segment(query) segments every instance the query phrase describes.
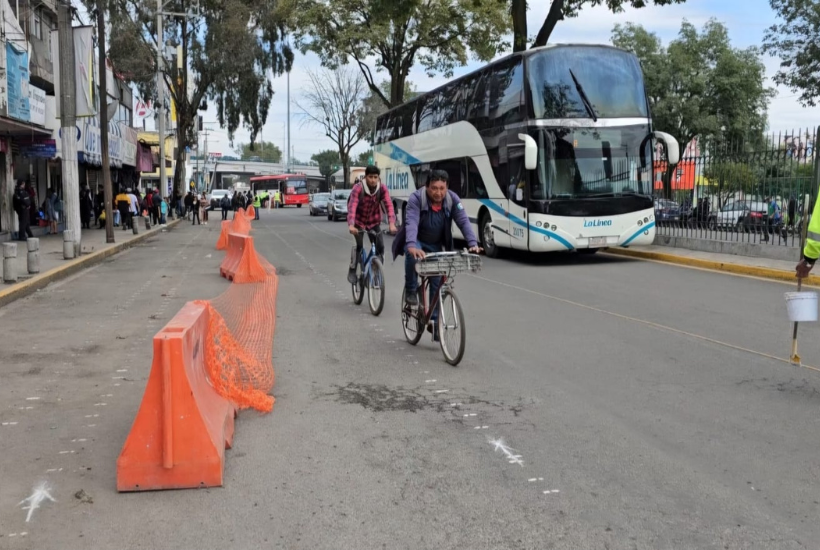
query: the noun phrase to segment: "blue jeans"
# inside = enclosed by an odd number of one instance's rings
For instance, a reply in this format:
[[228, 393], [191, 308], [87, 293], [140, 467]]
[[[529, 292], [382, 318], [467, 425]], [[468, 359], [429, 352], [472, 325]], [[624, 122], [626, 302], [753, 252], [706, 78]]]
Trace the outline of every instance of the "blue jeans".
[[[418, 275], [415, 270], [416, 259], [411, 256], [407, 251], [407, 247], [405, 245], [405, 287], [407, 294], [418, 292]], [[441, 277], [431, 277], [429, 287], [429, 301], [432, 304], [441, 283]], [[418, 241], [417, 247], [427, 253], [440, 252], [444, 249], [442, 245], [432, 245]], [[438, 307], [437, 305], [430, 319], [435, 322], [438, 318]]]

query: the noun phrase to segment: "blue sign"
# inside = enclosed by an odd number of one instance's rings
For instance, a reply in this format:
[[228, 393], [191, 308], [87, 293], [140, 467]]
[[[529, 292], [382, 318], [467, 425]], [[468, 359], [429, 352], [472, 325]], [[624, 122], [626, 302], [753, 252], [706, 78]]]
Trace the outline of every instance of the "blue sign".
[[24, 140], [26, 141], [17, 140], [21, 156], [31, 158], [46, 158], [48, 159], [55, 158], [57, 153], [56, 140], [52, 139], [37, 139], [33, 140]]
[[8, 101], [8, 115], [13, 118], [23, 121], [30, 122], [30, 103], [28, 91], [29, 80], [28, 57], [28, 53], [24, 50], [21, 52], [17, 50], [11, 41], [6, 42]]

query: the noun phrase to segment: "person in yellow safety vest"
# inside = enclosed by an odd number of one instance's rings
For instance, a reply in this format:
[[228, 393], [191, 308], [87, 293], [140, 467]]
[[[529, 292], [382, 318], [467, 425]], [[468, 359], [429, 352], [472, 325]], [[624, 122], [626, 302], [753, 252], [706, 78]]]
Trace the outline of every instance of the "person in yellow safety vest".
[[274, 207], [276, 208], [280, 208], [281, 206], [281, 196], [280, 191], [276, 191], [274, 195]]
[[260, 216], [259, 211], [261, 207], [261, 193], [256, 193], [254, 196], [253, 202], [252, 204], [254, 208], [255, 216], [254, 220], [259, 220]]
[[259, 194], [259, 198], [261, 207], [264, 208], [266, 207], [266, 203], [269, 202], [270, 194], [266, 191], [261, 191]]
[[809, 223], [806, 241], [803, 252], [803, 257], [796, 267], [797, 277], [801, 279], [808, 277], [815, 263], [820, 256], [820, 200], [817, 200]]

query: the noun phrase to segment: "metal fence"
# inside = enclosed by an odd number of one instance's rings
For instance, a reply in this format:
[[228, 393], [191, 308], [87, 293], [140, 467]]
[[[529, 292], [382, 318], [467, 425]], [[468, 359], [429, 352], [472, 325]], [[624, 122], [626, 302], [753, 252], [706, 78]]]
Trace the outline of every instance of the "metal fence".
[[658, 235], [782, 246], [800, 246], [802, 230], [812, 210], [820, 181], [820, 165], [816, 148], [819, 129], [804, 130], [767, 135], [753, 144], [699, 144], [695, 139], [687, 146], [678, 165], [669, 171], [663, 163], [656, 164], [655, 209]]

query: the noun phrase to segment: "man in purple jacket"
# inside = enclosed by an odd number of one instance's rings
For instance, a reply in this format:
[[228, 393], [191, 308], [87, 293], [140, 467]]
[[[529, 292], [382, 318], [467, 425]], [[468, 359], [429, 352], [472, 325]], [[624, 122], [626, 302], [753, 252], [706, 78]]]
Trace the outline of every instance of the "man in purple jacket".
[[[393, 256], [405, 254], [405, 286], [407, 303], [412, 306], [418, 305], [418, 281], [415, 269], [416, 261], [425, 257], [427, 253], [453, 250], [452, 222], [455, 222], [467, 242], [470, 252], [479, 253], [483, 250], [479, 247], [468, 217], [458, 196], [448, 189], [449, 174], [442, 170], [434, 170], [431, 174], [426, 187], [415, 191], [408, 200], [405, 224], [393, 244]], [[431, 292], [436, 292], [440, 283], [432, 280]], [[434, 338], [438, 333], [433, 329]], [[433, 317], [434, 322], [437, 318], [437, 313]]]

